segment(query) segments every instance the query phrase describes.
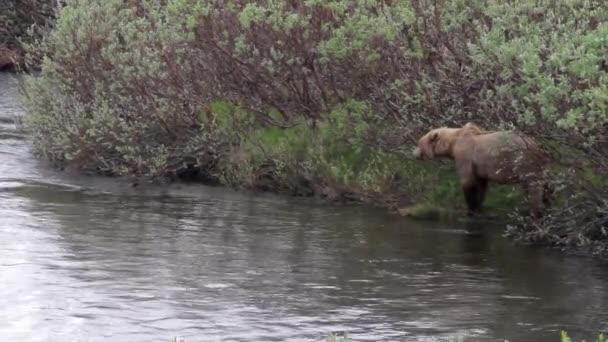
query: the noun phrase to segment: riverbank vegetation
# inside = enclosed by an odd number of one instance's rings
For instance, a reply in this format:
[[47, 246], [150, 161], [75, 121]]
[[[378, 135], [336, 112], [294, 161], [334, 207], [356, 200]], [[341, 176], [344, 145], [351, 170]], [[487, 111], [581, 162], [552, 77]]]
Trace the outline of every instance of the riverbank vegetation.
[[25, 48], [24, 44], [32, 43], [41, 38], [49, 31], [55, 18], [56, 12], [61, 1], [59, 0], [23, 0], [19, 1], [4, 1], [0, 2], [0, 70], [7, 69], [14, 69], [34, 67], [39, 64], [40, 60], [25, 60]]
[[608, 204], [606, 131], [608, 100], [608, 9], [598, 0], [569, 1], [527, 0], [523, 1], [465, 0], [444, 1], [340, 0], [235, 0], [230, 2], [211, 0], [148, 1], [140, 0], [94, 2], [73, 0], [62, 9], [52, 33], [28, 47], [32, 58], [44, 59], [41, 77], [28, 77], [25, 86], [28, 125], [37, 151], [56, 165], [106, 174], [194, 179], [210, 183], [300, 195], [316, 195], [338, 200], [354, 200], [389, 208], [396, 212], [434, 217], [463, 215], [464, 203], [451, 162], [419, 162], [410, 155], [416, 140], [431, 127], [459, 126], [470, 120], [486, 129], [514, 129], [539, 139], [554, 158], [551, 179], [555, 190], [553, 207], [544, 219], [530, 222], [518, 209], [526, 209], [520, 190], [513, 187], [491, 185], [487, 210], [512, 217], [508, 234], [520, 241], [561, 246], [592, 247], [598, 253], [608, 240]]
[[[560, 336], [561, 339], [559, 340], [562, 342], [573, 342], [566, 331], [561, 331]], [[605, 335], [604, 335], [600, 333], [597, 339], [597, 342], [605, 342], [608, 340]]]

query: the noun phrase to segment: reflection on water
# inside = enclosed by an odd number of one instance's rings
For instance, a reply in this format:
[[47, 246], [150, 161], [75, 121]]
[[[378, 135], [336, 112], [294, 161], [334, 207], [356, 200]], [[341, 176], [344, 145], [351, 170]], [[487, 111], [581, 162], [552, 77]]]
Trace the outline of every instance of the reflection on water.
[[21, 112], [15, 98], [15, 85], [6, 74], [0, 74], [0, 280], [0, 296], [5, 304], [0, 307], [0, 334], [7, 341], [168, 341], [183, 335], [189, 341], [318, 341], [332, 331], [344, 331], [355, 341], [431, 341], [430, 337], [451, 337], [466, 341], [558, 341], [559, 330], [568, 329], [574, 337], [590, 339], [597, 332], [608, 329], [608, 268], [598, 261], [563, 256], [555, 252], [512, 246], [500, 236], [500, 227], [423, 224], [392, 217], [375, 210], [259, 194], [236, 193], [223, 188], [186, 185], [130, 187], [124, 181], [56, 172], [32, 157], [27, 140], [13, 125], [10, 117]]

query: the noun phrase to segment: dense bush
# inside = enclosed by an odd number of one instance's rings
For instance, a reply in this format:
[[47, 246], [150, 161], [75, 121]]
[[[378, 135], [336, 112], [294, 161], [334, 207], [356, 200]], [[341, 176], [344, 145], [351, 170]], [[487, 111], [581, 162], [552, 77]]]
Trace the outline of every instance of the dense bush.
[[[488, 129], [518, 129], [539, 139], [555, 154], [554, 186], [558, 194], [555, 210], [541, 222], [524, 221], [510, 231], [531, 241], [572, 242], [608, 240], [605, 225], [608, 212], [605, 178], [598, 176], [606, 172], [607, 70], [608, 9], [599, 1], [496, 0], [410, 1], [374, 0], [248, 0], [110, 1], [93, 3], [83, 0], [73, 0], [62, 11], [52, 35], [31, 49], [46, 53], [42, 77], [27, 80], [28, 119], [38, 151], [60, 165], [117, 174], [137, 174], [159, 176], [198, 173], [222, 183], [369, 200], [385, 205], [399, 205], [416, 200], [462, 203], [449, 163], [440, 167], [410, 160], [411, 146], [428, 127], [461, 125], [469, 119]], [[517, 195], [507, 205], [516, 203]]]

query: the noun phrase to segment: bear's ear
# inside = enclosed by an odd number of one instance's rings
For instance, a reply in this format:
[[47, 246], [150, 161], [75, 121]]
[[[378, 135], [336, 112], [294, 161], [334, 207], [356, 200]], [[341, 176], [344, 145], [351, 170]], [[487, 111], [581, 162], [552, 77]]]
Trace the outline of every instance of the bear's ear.
[[432, 131], [429, 137], [429, 141], [432, 143], [436, 141], [437, 139], [438, 141], [439, 136], [439, 132], [435, 131], [433, 133]]
[[479, 134], [483, 133], [482, 132], [481, 128], [475, 124], [471, 122], [467, 122], [463, 127], [463, 129]]

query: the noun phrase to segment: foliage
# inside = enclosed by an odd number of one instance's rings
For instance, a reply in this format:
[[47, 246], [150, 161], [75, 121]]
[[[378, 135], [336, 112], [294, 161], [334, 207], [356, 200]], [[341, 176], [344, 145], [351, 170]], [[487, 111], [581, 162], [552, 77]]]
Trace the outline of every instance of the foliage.
[[326, 337], [325, 341], [330, 342], [348, 342], [348, 337], [346, 333], [331, 333]]
[[0, 2], [0, 55], [3, 49], [13, 51], [20, 55], [24, 55], [24, 43], [27, 44], [39, 39], [48, 31], [54, 21], [56, 9], [61, 2], [58, 0], [24, 0], [20, 1], [4, 1]]
[[[563, 342], [572, 342], [572, 341], [567, 332], [562, 330], [560, 333], [560, 341]], [[608, 338], [602, 334], [599, 334], [597, 341], [598, 342], [604, 342], [608, 341]]]
[[[430, 127], [457, 126], [471, 120], [487, 129], [514, 129], [538, 138], [554, 157], [551, 179], [555, 190], [554, 207], [542, 221], [522, 219], [510, 232], [527, 241], [587, 245], [608, 240], [608, 185], [606, 181], [608, 146], [605, 138], [608, 119], [607, 9], [600, 0], [567, 1], [535, 0], [464, 0], [446, 1], [338, 0], [330, 1], [308, 0], [180, 0], [171, 2], [147, 0], [93, 2], [72, 0], [62, 9], [54, 32], [30, 49], [44, 53], [43, 76], [27, 80], [28, 122], [38, 151], [57, 164], [113, 174], [135, 174], [156, 176], [196, 174], [228, 184], [301, 194], [320, 194], [334, 198], [363, 200], [391, 207], [422, 203], [459, 208], [463, 201], [450, 163], [413, 161], [410, 152], [414, 141]], [[511, 209], [521, 203], [521, 193], [510, 187], [493, 187], [488, 206]]]
[[120, 0], [115, 0], [93, 4], [83, 0], [79, 0], [64, 8], [53, 32], [44, 43], [43, 47], [49, 54], [43, 64], [44, 77], [28, 77], [26, 84], [26, 103], [29, 109], [27, 123], [33, 130], [35, 147], [48, 159], [59, 164], [111, 174], [139, 174], [155, 176], [177, 173], [201, 165], [209, 166], [215, 161], [214, 152], [220, 145], [199, 119], [207, 105], [204, 96], [205, 78], [198, 82], [185, 82], [183, 78], [193, 76], [189, 65], [178, 65], [171, 58], [180, 48], [180, 42], [171, 26], [159, 26], [164, 19], [160, 13], [150, 17], [140, 17]]

